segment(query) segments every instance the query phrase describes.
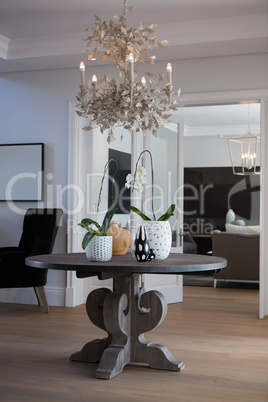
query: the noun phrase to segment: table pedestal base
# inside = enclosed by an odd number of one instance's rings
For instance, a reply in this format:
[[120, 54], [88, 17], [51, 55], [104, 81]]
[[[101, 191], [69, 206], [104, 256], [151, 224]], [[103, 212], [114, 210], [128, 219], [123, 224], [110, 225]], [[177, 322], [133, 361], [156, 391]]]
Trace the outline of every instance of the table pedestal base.
[[145, 293], [143, 289], [139, 287], [139, 275], [130, 275], [127, 276], [115, 278], [113, 292], [108, 289], [104, 288], [97, 289], [89, 294], [86, 304], [87, 313], [90, 319], [94, 324], [108, 333], [108, 337], [103, 339], [94, 340], [85, 344], [81, 351], [72, 354], [70, 358], [72, 361], [95, 362], [100, 361], [99, 367], [96, 371], [96, 378], [110, 379], [123, 371], [124, 366], [130, 363], [143, 363], [148, 364], [151, 368], [177, 371], [181, 371], [185, 368], [182, 361], [176, 360], [165, 346], [151, 343], [145, 339], [144, 334], [157, 326], [164, 320], [167, 310], [167, 305], [164, 297], [159, 291], [150, 291]]

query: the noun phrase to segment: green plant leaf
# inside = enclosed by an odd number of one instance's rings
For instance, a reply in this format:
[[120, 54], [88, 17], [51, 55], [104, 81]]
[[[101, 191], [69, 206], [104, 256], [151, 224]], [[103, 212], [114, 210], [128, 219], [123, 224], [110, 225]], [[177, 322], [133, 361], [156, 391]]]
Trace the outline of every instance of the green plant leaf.
[[139, 215], [143, 220], [147, 221], [151, 221], [151, 219], [140, 211], [139, 209], [133, 206], [129, 206], [129, 209], [133, 211], [135, 213]]
[[79, 225], [85, 229], [88, 230], [90, 225], [93, 224], [94, 224], [100, 231], [101, 227], [98, 222], [89, 218], [84, 218], [86, 219], [83, 219]]
[[95, 233], [87, 232], [84, 237], [82, 241], [82, 247], [84, 250], [95, 235]]
[[101, 228], [104, 236], [106, 236], [108, 230], [110, 226], [110, 222], [117, 209], [118, 208], [115, 208], [111, 210], [108, 210], [103, 220], [103, 222]]
[[[89, 218], [87, 218], [83, 219], [79, 225], [85, 229], [87, 230], [87, 232], [84, 237], [82, 241], [82, 248], [85, 249], [94, 236], [106, 236], [107, 232], [107, 231], [112, 224], [110, 222], [117, 209], [118, 208], [115, 208], [111, 210], [108, 210], [103, 220], [102, 225], [99, 225], [99, 223]], [[95, 230], [89, 226], [93, 223], [97, 228], [99, 230]]]
[[168, 209], [165, 214], [164, 214], [157, 220], [160, 221], [166, 221], [172, 216], [174, 216], [175, 204], [172, 204]]

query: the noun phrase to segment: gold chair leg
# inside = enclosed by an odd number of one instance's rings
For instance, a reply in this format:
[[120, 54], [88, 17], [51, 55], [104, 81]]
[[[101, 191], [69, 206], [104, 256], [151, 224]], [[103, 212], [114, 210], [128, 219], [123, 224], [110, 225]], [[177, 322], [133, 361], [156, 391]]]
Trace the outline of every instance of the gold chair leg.
[[49, 312], [49, 307], [45, 291], [45, 287], [43, 286], [39, 286], [41, 287], [34, 287], [34, 289], [38, 302], [39, 307], [44, 306], [46, 314], [47, 313]]

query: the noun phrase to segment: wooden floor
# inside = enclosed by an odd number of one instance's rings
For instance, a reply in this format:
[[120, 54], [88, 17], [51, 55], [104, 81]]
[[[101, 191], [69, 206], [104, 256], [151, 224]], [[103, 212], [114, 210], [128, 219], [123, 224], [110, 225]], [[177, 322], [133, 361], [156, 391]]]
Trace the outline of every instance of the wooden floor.
[[106, 335], [88, 321], [84, 306], [73, 308], [52, 307], [49, 314], [41, 313], [36, 306], [7, 304], [0, 303], [0, 401], [63, 401], [68, 402], [91, 401], [159, 401], [163, 402], [208, 401], [247, 402], [268, 401], [268, 319], [258, 320], [258, 290], [233, 289], [196, 287], [186, 286], [184, 290], [184, 303], [168, 305], [168, 313], [166, 319], [159, 327], [147, 334], [147, 338], [157, 343], [165, 344], [176, 358], [184, 361], [186, 368], [181, 373], [156, 370], [143, 366], [126, 366], [123, 373], [111, 380], [101, 380], [93, 377], [97, 364], [71, 362], [68, 358], [70, 354], [80, 349], [88, 340]]

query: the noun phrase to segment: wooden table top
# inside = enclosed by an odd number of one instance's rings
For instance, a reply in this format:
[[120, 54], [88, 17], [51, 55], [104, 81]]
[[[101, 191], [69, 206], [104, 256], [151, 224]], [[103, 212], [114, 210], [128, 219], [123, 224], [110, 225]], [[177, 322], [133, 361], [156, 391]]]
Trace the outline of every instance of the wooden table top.
[[32, 267], [45, 269], [64, 270], [83, 272], [94, 275], [98, 275], [101, 273], [117, 273], [126, 274], [139, 273], [164, 274], [178, 274], [201, 273], [205, 271], [211, 271], [221, 269], [227, 266], [227, 261], [223, 258], [211, 256], [192, 254], [187, 254], [171, 253], [167, 259], [163, 260], [156, 260], [144, 262], [138, 262], [135, 257], [129, 253], [122, 256], [113, 256], [111, 260], [107, 262], [91, 262], [87, 260], [85, 253], [68, 253], [64, 254], [53, 254], [34, 256], [26, 258], [26, 264]]

